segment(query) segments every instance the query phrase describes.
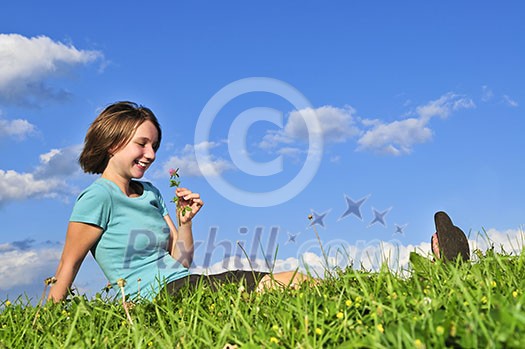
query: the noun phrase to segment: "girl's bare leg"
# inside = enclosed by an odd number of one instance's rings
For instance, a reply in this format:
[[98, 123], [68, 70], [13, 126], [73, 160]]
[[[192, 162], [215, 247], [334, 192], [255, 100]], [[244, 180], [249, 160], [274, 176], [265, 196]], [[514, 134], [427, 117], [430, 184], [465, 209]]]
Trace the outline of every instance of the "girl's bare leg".
[[272, 274], [265, 275], [258, 284], [256, 291], [258, 292], [279, 287], [283, 288], [287, 287], [296, 288], [303, 282], [316, 282], [316, 280], [304, 274], [298, 272], [292, 271], [283, 272]]
[[440, 253], [438, 239], [437, 233], [434, 233], [432, 236], [431, 242], [432, 242], [431, 246], [433, 254], [437, 257], [435, 258], [440, 258]]

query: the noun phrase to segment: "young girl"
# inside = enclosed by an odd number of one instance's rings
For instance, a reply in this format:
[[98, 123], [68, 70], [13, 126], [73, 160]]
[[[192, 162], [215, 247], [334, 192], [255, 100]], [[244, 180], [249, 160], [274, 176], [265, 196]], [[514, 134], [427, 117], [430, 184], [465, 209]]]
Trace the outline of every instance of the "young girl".
[[84, 172], [102, 175], [79, 195], [70, 218], [61, 259], [55, 275], [56, 282], [51, 289], [49, 298], [55, 301], [65, 299], [86, 254], [90, 251], [111, 284], [116, 287], [119, 278], [126, 281], [125, 294], [133, 299], [139, 296], [150, 300], [159, 294], [164, 284], [168, 292], [175, 293], [184, 285], [194, 286], [201, 281], [215, 289], [225, 282], [244, 282], [249, 291], [277, 285], [289, 285], [306, 280], [307, 276], [293, 272], [272, 274], [253, 271], [234, 271], [208, 276], [190, 275], [188, 270], [193, 258], [192, 220], [204, 204], [199, 195], [185, 188], [177, 188], [175, 192], [181, 205], [191, 207], [178, 213], [178, 230], [171, 218], [159, 190], [150, 183], [136, 180], [141, 178], [154, 161], [161, 141], [161, 128], [152, 110], [131, 102], [118, 102], [106, 107], [89, 127], [79, 162]]

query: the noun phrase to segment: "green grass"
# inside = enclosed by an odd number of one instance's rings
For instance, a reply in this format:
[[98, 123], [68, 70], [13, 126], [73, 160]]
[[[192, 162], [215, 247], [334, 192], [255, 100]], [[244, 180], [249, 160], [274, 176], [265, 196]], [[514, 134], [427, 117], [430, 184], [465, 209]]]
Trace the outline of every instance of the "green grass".
[[525, 294], [525, 253], [515, 256], [495, 253], [490, 250], [483, 255], [478, 250], [476, 262], [455, 265], [430, 262], [427, 258], [413, 254], [411, 274], [402, 278], [385, 268], [377, 272], [356, 271], [352, 269], [341, 270], [316, 286], [303, 287], [297, 290], [274, 291], [248, 294], [236, 285], [227, 285], [217, 293], [201, 288], [180, 298], [162, 297], [154, 303], [138, 304], [129, 311], [134, 324], [129, 325], [121, 303], [100, 298], [88, 300], [84, 297], [74, 297], [68, 302], [60, 304], [47, 304], [40, 309], [20, 300], [3, 303], [0, 318], [0, 348], [223, 348], [227, 345], [248, 348], [284, 347], [288, 348], [355, 347], [386, 348], [432, 348], [453, 347], [476, 348], [494, 347], [525, 348]]

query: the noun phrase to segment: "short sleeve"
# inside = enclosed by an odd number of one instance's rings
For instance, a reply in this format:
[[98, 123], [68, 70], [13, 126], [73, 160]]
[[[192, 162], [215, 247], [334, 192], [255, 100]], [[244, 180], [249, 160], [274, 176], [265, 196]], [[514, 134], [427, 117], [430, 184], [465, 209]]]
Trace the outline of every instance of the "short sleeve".
[[159, 191], [158, 194], [158, 198], [160, 205], [160, 209], [163, 217], [169, 214], [169, 212], [163, 199], [163, 198]]
[[70, 222], [78, 222], [92, 224], [100, 227], [104, 230], [106, 230], [110, 217], [111, 211], [111, 197], [109, 192], [105, 188], [100, 185], [93, 184], [82, 192], [77, 199], [70, 217]]

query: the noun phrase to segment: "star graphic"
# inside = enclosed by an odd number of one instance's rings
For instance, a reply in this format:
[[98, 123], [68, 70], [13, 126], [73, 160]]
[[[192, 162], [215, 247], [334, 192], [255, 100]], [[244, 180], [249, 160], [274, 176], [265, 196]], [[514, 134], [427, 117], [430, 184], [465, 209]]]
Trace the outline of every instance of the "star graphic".
[[395, 234], [405, 235], [404, 234], [404, 230], [407, 226], [408, 224], [401, 225], [395, 224], [396, 229], [394, 233]]
[[369, 227], [376, 223], [379, 223], [386, 227], [385, 219], [384, 218], [386, 214], [390, 212], [391, 208], [389, 208], [384, 211], [380, 212], [378, 211], [374, 208], [372, 208], [374, 215], [374, 219], [369, 223], [368, 227]]
[[345, 218], [351, 214], [353, 214], [361, 220], [362, 220], [362, 216], [361, 213], [360, 208], [365, 201], [370, 197], [370, 194], [362, 198], [357, 201], [355, 201], [345, 194], [344, 195], [347, 204], [347, 208], [346, 210], [338, 220], [341, 220]]
[[301, 232], [294, 234], [293, 234], [289, 232], [287, 232], [288, 236], [288, 239], [285, 244], [293, 243], [294, 244], [296, 243], [296, 239], [297, 237], [300, 233]]
[[311, 210], [312, 214], [311, 217], [311, 221], [310, 226], [316, 225], [317, 224], [324, 228], [325, 227], [324, 223], [324, 219], [327, 214], [328, 214], [330, 210], [328, 210], [324, 212], [321, 214], [318, 213], [313, 210]]

